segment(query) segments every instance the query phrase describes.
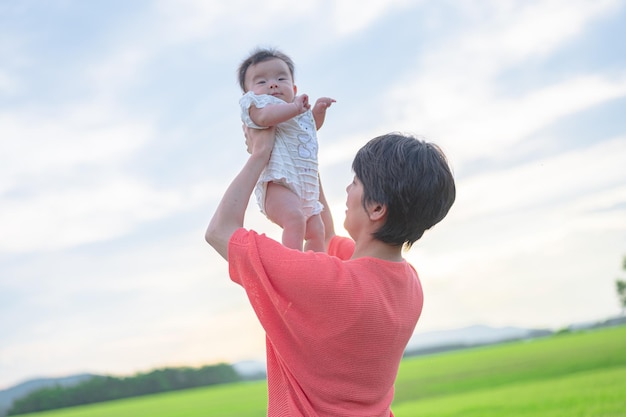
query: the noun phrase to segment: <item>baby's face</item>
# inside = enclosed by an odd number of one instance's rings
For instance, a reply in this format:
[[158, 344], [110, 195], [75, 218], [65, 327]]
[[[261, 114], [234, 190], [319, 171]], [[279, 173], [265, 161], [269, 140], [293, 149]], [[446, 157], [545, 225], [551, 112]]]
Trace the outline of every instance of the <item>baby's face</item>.
[[296, 86], [293, 83], [293, 79], [286, 63], [280, 59], [275, 58], [252, 65], [247, 69], [245, 77], [245, 86], [247, 91], [253, 91], [256, 95], [266, 94], [274, 96], [281, 99], [286, 102], [290, 103], [294, 100], [297, 90]]

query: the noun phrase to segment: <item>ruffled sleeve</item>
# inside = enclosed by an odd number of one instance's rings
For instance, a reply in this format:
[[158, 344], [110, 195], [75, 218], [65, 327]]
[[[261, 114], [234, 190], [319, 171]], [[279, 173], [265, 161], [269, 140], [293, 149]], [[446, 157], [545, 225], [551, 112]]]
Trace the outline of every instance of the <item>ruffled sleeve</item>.
[[269, 104], [277, 104], [284, 103], [284, 101], [270, 95], [265, 94], [261, 95], [256, 95], [253, 91], [249, 91], [241, 97], [239, 102], [241, 110], [241, 120], [249, 127], [259, 129], [266, 129], [266, 126], [260, 126], [254, 123], [250, 117], [249, 113], [249, 109], [252, 104], [257, 108], [262, 108]]

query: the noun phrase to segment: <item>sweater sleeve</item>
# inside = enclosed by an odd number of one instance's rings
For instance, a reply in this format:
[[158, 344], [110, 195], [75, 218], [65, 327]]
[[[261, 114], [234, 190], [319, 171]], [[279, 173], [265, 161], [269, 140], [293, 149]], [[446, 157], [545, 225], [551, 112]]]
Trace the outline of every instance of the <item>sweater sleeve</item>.
[[[319, 312], [318, 297], [324, 297], [329, 303], [328, 293], [339, 295], [337, 291], [344, 290], [349, 291], [348, 287], [352, 285], [349, 280], [345, 281], [344, 266], [342, 261], [350, 259], [354, 251], [354, 243], [351, 239], [335, 236], [329, 244], [328, 253], [307, 251], [303, 252], [287, 248], [278, 242], [263, 235], [241, 228], [234, 233], [230, 240], [228, 253], [229, 273], [232, 280], [244, 287], [254, 309], [263, 325], [274, 319], [284, 320], [288, 310], [296, 306], [300, 309], [308, 310], [301, 313], [323, 316], [324, 312]], [[344, 304], [345, 300], [336, 301]]]
[[314, 302], [336, 285], [337, 270], [341, 268], [341, 259], [318, 252], [302, 252], [287, 248], [270, 238], [242, 228], [236, 231], [231, 238], [228, 251], [229, 273], [232, 280], [243, 286], [256, 314], [269, 336], [291, 333], [290, 326], [298, 325], [299, 319], [293, 316], [310, 315], [320, 307]]
[[353, 240], [348, 238], [335, 235], [331, 240], [329, 244], [328, 251], [328, 255], [335, 256], [343, 260], [346, 260], [351, 258], [354, 252], [355, 244]]

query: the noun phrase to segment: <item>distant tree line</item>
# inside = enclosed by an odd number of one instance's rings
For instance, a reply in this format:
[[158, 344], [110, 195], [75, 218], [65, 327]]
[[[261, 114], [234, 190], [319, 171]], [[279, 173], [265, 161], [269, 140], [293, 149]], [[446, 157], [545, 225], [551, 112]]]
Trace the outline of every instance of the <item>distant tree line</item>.
[[134, 376], [121, 378], [109, 376], [96, 376], [75, 386], [67, 387], [57, 386], [37, 390], [20, 399], [15, 400], [7, 415], [15, 415], [106, 401], [157, 393], [238, 381], [242, 379], [232, 366], [227, 364], [219, 364], [197, 368], [166, 368], [138, 374]]

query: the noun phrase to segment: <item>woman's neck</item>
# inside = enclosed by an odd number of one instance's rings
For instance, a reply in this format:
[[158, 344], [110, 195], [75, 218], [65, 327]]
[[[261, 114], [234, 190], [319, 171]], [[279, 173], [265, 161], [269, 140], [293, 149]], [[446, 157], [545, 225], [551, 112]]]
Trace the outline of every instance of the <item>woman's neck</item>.
[[368, 239], [367, 241], [355, 242], [355, 250], [351, 259], [355, 259], [363, 257], [370, 257], [393, 262], [399, 262], [403, 261], [402, 252], [402, 246], [393, 246], [374, 239]]

